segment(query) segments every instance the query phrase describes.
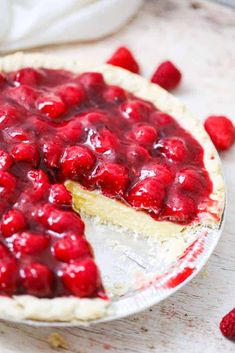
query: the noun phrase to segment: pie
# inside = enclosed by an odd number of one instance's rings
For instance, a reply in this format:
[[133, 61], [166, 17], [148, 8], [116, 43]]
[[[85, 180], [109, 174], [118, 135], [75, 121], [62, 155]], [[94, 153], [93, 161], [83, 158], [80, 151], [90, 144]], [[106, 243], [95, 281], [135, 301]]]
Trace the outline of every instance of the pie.
[[63, 59], [36, 54], [26, 55], [20, 53], [0, 59], [0, 129], [0, 211], [1, 215], [0, 234], [0, 318], [52, 321], [93, 320], [105, 315], [109, 302], [91, 246], [86, 239], [82, 214], [97, 218], [100, 223], [107, 223], [147, 237], [157, 237], [163, 239], [201, 226], [218, 227], [224, 207], [224, 185], [217, 153], [201, 124], [195, 120], [181, 103], [162, 89], [139, 76], [110, 65], [89, 69], [75, 60]]

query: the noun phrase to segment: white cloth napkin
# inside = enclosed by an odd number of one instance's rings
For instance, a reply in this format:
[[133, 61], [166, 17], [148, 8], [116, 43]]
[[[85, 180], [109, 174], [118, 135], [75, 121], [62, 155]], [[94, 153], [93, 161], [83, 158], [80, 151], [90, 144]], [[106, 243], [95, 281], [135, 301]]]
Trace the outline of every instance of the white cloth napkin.
[[9, 51], [51, 44], [63, 43], [75, 41], [84, 41], [97, 39], [114, 32], [120, 28], [136, 13], [143, 0], [0, 0], [0, 52]]

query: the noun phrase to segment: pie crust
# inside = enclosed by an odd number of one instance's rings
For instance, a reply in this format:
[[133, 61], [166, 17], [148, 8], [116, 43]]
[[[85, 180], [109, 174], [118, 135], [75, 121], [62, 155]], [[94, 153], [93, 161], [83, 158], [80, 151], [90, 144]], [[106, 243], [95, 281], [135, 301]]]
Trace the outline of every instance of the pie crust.
[[[196, 120], [181, 102], [159, 86], [152, 84], [147, 80], [138, 75], [133, 74], [125, 70], [107, 64], [96, 67], [89, 67], [73, 58], [66, 58], [43, 55], [44, 54], [30, 54], [16, 53], [16, 54], [0, 58], [0, 71], [10, 71], [19, 69], [23, 67], [44, 67], [56, 69], [65, 69], [75, 72], [93, 71], [100, 72], [104, 75], [105, 81], [109, 84], [117, 85], [132, 93], [136, 96], [149, 101], [156, 105], [160, 110], [173, 116], [177, 122], [195, 138], [204, 148], [204, 164], [213, 183], [213, 190], [210, 196], [212, 202], [207, 208], [207, 212], [200, 214], [200, 220], [195, 222], [190, 228], [204, 226], [209, 226], [215, 228], [219, 226], [224, 208], [225, 196], [224, 184], [221, 169], [219, 158], [216, 150], [200, 122]], [[78, 320], [85, 321], [97, 319], [103, 316], [107, 313], [109, 301], [101, 299], [84, 299], [72, 297], [47, 299], [41, 299], [27, 295], [21, 295], [10, 298], [0, 297], [0, 318], [14, 320], [19, 320], [28, 319], [42, 321], [74, 321]], [[178, 233], [189, 226], [182, 226], [169, 222], [163, 222], [161, 226], [165, 233]]]

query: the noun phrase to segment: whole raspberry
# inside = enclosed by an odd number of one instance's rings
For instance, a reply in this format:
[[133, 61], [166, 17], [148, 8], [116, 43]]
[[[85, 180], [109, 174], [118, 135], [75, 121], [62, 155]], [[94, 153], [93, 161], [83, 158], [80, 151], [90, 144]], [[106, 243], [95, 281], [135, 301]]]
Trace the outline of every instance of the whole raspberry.
[[125, 47], [121, 47], [119, 48], [118, 48], [107, 62], [107, 63], [112, 65], [121, 67], [134, 73], [139, 73], [139, 66], [129, 49]]
[[177, 87], [181, 80], [182, 75], [178, 68], [170, 61], [165, 61], [158, 66], [151, 79], [152, 82], [159, 85], [165, 89], [167, 90], [171, 90]]
[[214, 144], [218, 151], [219, 150], [225, 150], [229, 148], [233, 143], [235, 138], [235, 130], [232, 122], [227, 117], [223, 116], [209, 116], [206, 120], [204, 124], [204, 126], [206, 130]]
[[220, 329], [222, 333], [225, 337], [235, 341], [235, 308], [233, 308], [229, 313], [224, 316], [220, 323]]

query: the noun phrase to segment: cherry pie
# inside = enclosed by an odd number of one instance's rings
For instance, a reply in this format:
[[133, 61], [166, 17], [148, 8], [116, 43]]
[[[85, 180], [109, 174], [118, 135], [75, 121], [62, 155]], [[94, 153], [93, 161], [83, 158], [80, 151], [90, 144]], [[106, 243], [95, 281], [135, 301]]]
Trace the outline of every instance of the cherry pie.
[[75, 61], [52, 58], [44, 56], [19, 54], [1, 59], [0, 94], [0, 210], [1, 217], [0, 230], [0, 316], [4, 318], [65, 321], [94, 319], [104, 315], [109, 302], [94, 257], [92, 249], [85, 237], [84, 223], [79, 213], [97, 217], [101, 223], [109, 223], [142, 235], [163, 238], [202, 225], [217, 226], [220, 220], [224, 203], [224, 187], [217, 155], [211, 142], [200, 123], [193, 119], [184, 106], [164, 90], [140, 77], [122, 69], [107, 65], [88, 71]]

